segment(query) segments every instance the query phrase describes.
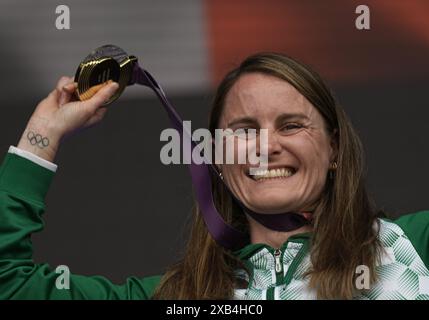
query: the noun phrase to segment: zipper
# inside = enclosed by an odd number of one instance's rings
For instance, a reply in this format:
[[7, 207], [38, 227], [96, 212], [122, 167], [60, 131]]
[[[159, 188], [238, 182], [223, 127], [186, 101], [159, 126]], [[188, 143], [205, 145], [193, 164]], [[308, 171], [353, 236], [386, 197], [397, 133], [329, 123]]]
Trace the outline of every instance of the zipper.
[[275, 262], [275, 268], [276, 276], [275, 274], [276, 280], [275, 286], [268, 288], [267, 293], [267, 300], [273, 300], [274, 298], [274, 293], [275, 287], [283, 282], [283, 265], [281, 261], [282, 252], [281, 249], [275, 249], [273, 253], [274, 258]]
[[[301, 248], [296, 255], [288, 269], [287, 274], [283, 276], [283, 265], [281, 261], [282, 253], [281, 249], [276, 249], [273, 254], [275, 260], [276, 282], [276, 286], [282, 284], [287, 287], [291, 281], [294, 274], [297, 268], [300, 264], [305, 256], [306, 255], [309, 244], [308, 242], [304, 242]], [[267, 300], [270, 300], [274, 299], [274, 295], [275, 287], [270, 287], [267, 291]]]
[[283, 266], [280, 260], [281, 260], [281, 253], [282, 253], [280, 249], [276, 249], [274, 252], [275, 264], [275, 269], [276, 273], [281, 273], [283, 268]]

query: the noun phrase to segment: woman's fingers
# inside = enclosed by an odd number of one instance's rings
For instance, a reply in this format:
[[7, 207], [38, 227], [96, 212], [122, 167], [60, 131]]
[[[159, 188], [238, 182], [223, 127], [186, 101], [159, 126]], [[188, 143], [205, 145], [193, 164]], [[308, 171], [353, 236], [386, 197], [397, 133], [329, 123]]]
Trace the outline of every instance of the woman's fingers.
[[60, 95], [59, 104], [61, 106], [71, 101], [72, 99], [72, 97], [77, 88], [77, 83], [73, 82], [67, 84], [62, 87], [62, 90]]
[[65, 76], [62, 76], [58, 81], [56, 86], [57, 90], [62, 91], [62, 88], [66, 85], [73, 82], [73, 78]]
[[62, 90], [71, 94], [77, 89], [77, 82], [73, 82], [69, 83], [63, 86]]
[[107, 84], [103, 87], [97, 92], [88, 100], [84, 101], [83, 103], [90, 114], [95, 114], [95, 111], [106, 102], [110, 99], [119, 87], [118, 83], [114, 82], [112, 82]]
[[70, 95], [65, 92], [64, 91], [63, 87], [73, 82], [73, 80], [71, 77], [63, 76], [58, 80], [58, 81], [56, 85], [57, 97], [58, 104], [61, 106], [69, 101], [70, 97]]
[[108, 109], [102, 105], [112, 97], [115, 93], [119, 87], [118, 83], [110, 81], [103, 86], [103, 87], [99, 88], [97, 92], [88, 100], [84, 102], [88, 105], [86, 106], [92, 115], [85, 123], [84, 127], [90, 127], [94, 125], [103, 119]]
[[55, 100], [59, 101], [61, 97], [61, 93], [63, 92], [63, 87], [68, 85], [72, 82], [73, 82], [72, 78], [64, 76], [58, 80], [58, 81], [54, 90], [50, 92], [50, 93], [47, 98], [50, 100]]

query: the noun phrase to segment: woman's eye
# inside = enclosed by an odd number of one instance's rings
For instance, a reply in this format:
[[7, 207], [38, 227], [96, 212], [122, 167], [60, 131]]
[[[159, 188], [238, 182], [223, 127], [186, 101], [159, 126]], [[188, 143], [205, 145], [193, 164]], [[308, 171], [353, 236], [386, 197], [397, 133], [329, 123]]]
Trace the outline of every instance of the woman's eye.
[[246, 134], [253, 133], [257, 133], [257, 129], [255, 128], [243, 128], [243, 129]]
[[299, 129], [303, 127], [302, 125], [295, 123], [289, 123], [285, 125], [282, 128], [282, 130], [287, 131]]

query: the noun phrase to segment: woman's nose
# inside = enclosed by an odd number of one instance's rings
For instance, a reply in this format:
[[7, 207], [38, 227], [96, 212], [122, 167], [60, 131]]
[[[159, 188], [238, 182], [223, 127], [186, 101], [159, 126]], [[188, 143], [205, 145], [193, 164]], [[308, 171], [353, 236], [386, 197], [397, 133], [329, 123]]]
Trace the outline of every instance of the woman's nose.
[[258, 154], [261, 155], [266, 153], [268, 157], [269, 156], [272, 156], [281, 153], [282, 147], [281, 142], [280, 144], [279, 138], [275, 131], [270, 131], [272, 130], [265, 129], [265, 132], [261, 132], [260, 137]]

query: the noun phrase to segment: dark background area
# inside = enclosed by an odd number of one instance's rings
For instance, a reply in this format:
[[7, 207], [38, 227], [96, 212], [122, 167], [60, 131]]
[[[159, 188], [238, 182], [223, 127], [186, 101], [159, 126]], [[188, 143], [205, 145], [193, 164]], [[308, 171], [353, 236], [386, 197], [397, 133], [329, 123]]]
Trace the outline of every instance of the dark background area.
[[[42, 233], [33, 236], [36, 262], [47, 262], [53, 267], [62, 264], [67, 265], [73, 274], [104, 275], [116, 282], [121, 282], [129, 275], [146, 276], [161, 273], [179, 257], [185, 238], [184, 227], [191, 214], [192, 196], [190, 180], [186, 166], [163, 166], [158, 157], [163, 143], [159, 138], [161, 131], [170, 125], [160, 103], [147, 88], [130, 88], [110, 109], [104, 121], [96, 127], [72, 137], [63, 144], [55, 161], [59, 167], [47, 198], [46, 227]], [[335, 72], [321, 60], [317, 50], [302, 52], [302, 44], [315, 43], [304, 34], [288, 29], [283, 32], [303, 39], [301, 43], [292, 42], [297, 50], [277, 46], [259, 46], [260, 50], [277, 49], [313, 65], [325, 77], [359, 132], [366, 150], [368, 169], [368, 186], [378, 206], [395, 216], [429, 208], [427, 181], [429, 177], [428, 125], [427, 120], [429, 116], [428, 89], [428, 30], [420, 30], [425, 37], [420, 36], [410, 28], [400, 28], [400, 20], [410, 24], [409, 12], [405, 11], [406, 19], [397, 18], [398, 28], [396, 34], [380, 23], [381, 9], [376, 7], [369, 43], [362, 43], [363, 36], [353, 29], [354, 7], [342, 5], [337, 1], [328, 1], [331, 8], [351, 11], [350, 17], [353, 31], [341, 35], [341, 25], [329, 33], [333, 40], [325, 43], [324, 57], [330, 52], [340, 57], [352, 57], [335, 63], [335, 56], [329, 63], [338, 67]], [[102, 28], [104, 21], [99, 17], [84, 28], [89, 32], [80, 43], [77, 39], [82, 27], [74, 20], [71, 32], [61, 39], [53, 25], [54, 0], [44, 3], [50, 23], [32, 25], [19, 15], [31, 16], [25, 8], [14, 5], [0, 10], [1, 71], [0, 120], [0, 149], [5, 154], [10, 145], [16, 145], [35, 106], [51, 89], [61, 74], [73, 74], [80, 60], [96, 46], [106, 43], [128, 44], [139, 58], [147, 47], [134, 45], [135, 38], [140, 38], [132, 19], [129, 20], [128, 40], [124, 40], [121, 33], [90, 36], [93, 29]], [[151, 56], [146, 59], [151, 72], [165, 87], [167, 95], [185, 120], [192, 120], [193, 129], [206, 126], [215, 81], [210, 82], [210, 67], [213, 63], [212, 40], [188, 32], [182, 37], [198, 42], [186, 50], [181, 47], [180, 54], [163, 57], [164, 52], [174, 50], [175, 45], [165, 46], [169, 41], [187, 43], [169, 34], [168, 30], [152, 28], [158, 32], [158, 43], [152, 42]], [[202, 10], [198, 1], [183, 1], [201, 23], [213, 2], [208, 0]], [[142, 10], [149, 8], [161, 16], [167, 6], [172, 16], [175, 12], [167, 2], [160, 0], [157, 11], [150, 2], [142, 1]], [[334, 17], [320, 16], [320, 20], [294, 21], [315, 28], [333, 23]], [[57, 48], [54, 54], [43, 46], [50, 38]], [[232, 62], [239, 61], [243, 54], [240, 50], [236, 55], [229, 53]], [[83, 6], [82, 1], [70, 2], [72, 13], [75, 7]], [[299, 6], [295, 1], [285, 2], [292, 8]], [[279, 1], [266, 1], [266, 5], [279, 5]], [[386, 17], [392, 17], [392, 8], [388, 7]], [[32, 51], [40, 54], [38, 59], [32, 59]], [[312, 10], [307, 0], [303, 10]], [[290, 43], [285, 36], [278, 43]], [[350, 73], [343, 71], [344, 66], [350, 66]], [[39, 66], [56, 66], [48, 70]], [[206, 58], [195, 58], [196, 52]], [[22, 1], [27, 6], [31, 6], [30, 1]], [[192, 69], [193, 61], [199, 68]], [[173, 23], [182, 26], [182, 20]], [[61, 51], [65, 62], [61, 64]], [[110, 11], [108, 4], [103, 10]], [[184, 20], [191, 20], [184, 14]]]

